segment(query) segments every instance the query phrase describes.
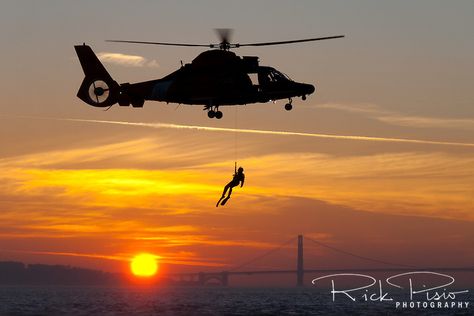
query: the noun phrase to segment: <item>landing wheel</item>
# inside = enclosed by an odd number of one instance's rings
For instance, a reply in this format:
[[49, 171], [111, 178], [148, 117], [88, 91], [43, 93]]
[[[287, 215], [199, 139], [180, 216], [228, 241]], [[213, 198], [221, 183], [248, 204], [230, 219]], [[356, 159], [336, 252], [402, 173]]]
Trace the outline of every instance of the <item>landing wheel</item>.
[[307, 100], [306, 99], [306, 95], [303, 95], [302, 98], [303, 101]]
[[289, 111], [292, 110], [293, 107], [292, 104], [288, 103], [285, 105], [285, 110]]
[[223, 113], [221, 111], [217, 111], [216, 113], [215, 111], [215, 118], [220, 119], [223, 117]]
[[218, 115], [216, 114], [220, 112], [216, 112], [212, 110], [209, 110], [207, 114], [210, 119], [211, 117], [211, 119], [217, 116]]

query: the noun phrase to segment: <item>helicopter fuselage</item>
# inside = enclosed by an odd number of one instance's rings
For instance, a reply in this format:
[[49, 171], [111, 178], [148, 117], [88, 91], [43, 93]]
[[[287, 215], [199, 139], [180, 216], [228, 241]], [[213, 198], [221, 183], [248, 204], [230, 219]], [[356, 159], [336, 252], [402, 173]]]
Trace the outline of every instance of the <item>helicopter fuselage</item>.
[[[220, 106], [239, 105], [255, 103], [261, 103], [281, 99], [289, 99], [289, 103], [284, 108], [291, 108], [291, 98], [300, 96], [304, 99], [315, 91], [314, 85], [296, 82], [272, 67], [260, 66], [257, 57], [239, 57], [235, 53], [224, 50], [209, 50], [200, 54], [190, 63], [184, 65], [179, 69], [160, 79], [136, 83], [129, 83], [117, 84], [110, 76], [95, 55], [90, 47], [85, 45], [75, 46], [75, 48], [86, 76], [77, 96], [90, 105], [101, 107], [108, 107], [118, 102], [122, 106], [142, 107], [145, 101], [153, 100], [162, 102], [195, 105], [202, 105], [210, 112], [208, 117], [214, 117], [213, 113], [217, 113]], [[215, 117], [222, 118], [222, 112]]]

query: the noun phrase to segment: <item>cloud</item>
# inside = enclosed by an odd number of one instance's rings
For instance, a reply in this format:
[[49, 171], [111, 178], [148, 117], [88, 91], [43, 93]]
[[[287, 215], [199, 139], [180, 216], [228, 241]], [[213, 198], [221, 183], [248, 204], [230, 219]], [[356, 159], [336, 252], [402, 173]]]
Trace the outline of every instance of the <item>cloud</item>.
[[105, 63], [117, 64], [119, 65], [133, 67], [150, 67], [154, 68], [159, 67], [159, 63], [155, 60], [148, 60], [142, 56], [134, 55], [128, 55], [119, 53], [101, 52], [97, 54], [97, 55], [100, 60]]
[[[222, 190], [222, 175], [233, 162], [225, 158], [211, 160], [198, 157], [188, 160], [186, 155], [179, 165], [170, 164], [167, 160], [181, 160], [181, 143], [162, 148], [158, 145], [166, 140], [140, 139], [119, 143], [35, 154], [0, 159], [0, 168], [3, 178], [0, 188], [3, 210], [2, 221], [7, 223], [15, 217], [14, 209], [20, 204], [23, 213], [32, 212], [40, 205], [51, 212], [38, 217], [47, 219], [45, 223], [32, 223], [26, 228], [41, 231], [47, 228], [49, 232], [87, 234], [98, 232], [108, 220], [106, 212], [115, 214], [128, 210], [140, 210], [145, 219], [156, 215], [202, 214], [217, 210], [211, 207]], [[251, 205], [265, 197], [271, 197], [268, 201], [258, 202], [260, 212], [271, 212], [279, 198], [287, 196], [316, 199], [357, 209], [402, 214], [413, 214], [427, 216], [474, 219], [468, 210], [472, 201], [471, 195], [474, 171], [474, 158], [461, 154], [404, 152], [353, 156], [339, 156], [317, 153], [289, 152], [246, 157], [244, 166], [250, 173], [251, 186], [245, 188], [246, 194], [238, 198], [242, 205]], [[196, 235], [191, 228], [183, 224], [177, 226], [159, 224], [156, 232], [132, 236], [148, 239], [170, 234], [167, 230]], [[56, 221], [51, 218], [52, 212], [63, 213], [65, 209], [73, 209], [77, 211], [68, 213], [70, 221], [65, 222], [59, 216]], [[142, 223], [122, 217], [124, 227], [142, 227]], [[88, 214], [86, 218], [94, 218], [93, 224], [81, 218], [81, 213]], [[121, 230], [123, 226], [109, 226], [110, 231]], [[252, 212], [252, 207], [244, 208], [238, 212]], [[88, 164], [82, 165], [77, 163], [85, 158]], [[138, 166], [136, 160], [142, 161]]]
[[329, 103], [327, 104], [317, 105], [316, 108], [325, 109], [337, 110], [355, 113], [365, 114], [369, 117], [378, 121], [393, 125], [400, 126], [422, 128], [438, 128], [451, 129], [474, 130], [474, 119], [468, 118], [438, 118], [434, 117], [412, 116], [404, 115], [391, 111], [385, 110], [373, 104], [359, 104], [349, 105], [343, 104]]
[[42, 255], [63, 256], [82, 257], [87, 258], [102, 259], [111, 260], [126, 261], [130, 259], [128, 258], [127, 258], [119, 256], [110, 255], [94, 254], [85, 253], [63, 252], [41, 251], [18, 250], [5, 249], [1, 249], [2, 252], [26, 253], [31, 254]]
[[[161, 262], [178, 265], [220, 267], [238, 259], [261, 253], [262, 249], [272, 249], [283, 238], [302, 232], [318, 240], [339, 239], [325, 224], [317, 227], [325, 215], [309, 217], [329, 205], [333, 207], [329, 213], [337, 219], [334, 224], [342, 235], [345, 231], [342, 227], [353, 226], [341, 212], [341, 208], [371, 211], [370, 219], [386, 213], [473, 221], [472, 206], [472, 184], [474, 180], [474, 159], [472, 155], [434, 152], [428, 153], [408, 152], [342, 156], [310, 152], [296, 152], [255, 155], [243, 159], [248, 181], [243, 189], [236, 189], [229, 205], [224, 208], [214, 208], [215, 203], [231, 173], [226, 172], [234, 163], [223, 156], [212, 160], [196, 157], [188, 159], [196, 153], [185, 146], [187, 154], [183, 156], [183, 139], [177, 139], [174, 134], [169, 136], [175, 143], [166, 144], [169, 140], [164, 136], [103, 144], [91, 143], [82, 147], [35, 153], [0, 159], [0, 172], [3, 178], [0, 187], [0, 249], [32, 250], [31, 255], [45, 255], [57, 260], [83, 260], [94, 259], [107, 262], [115, 258], [131, 258], [138, 250], [154, 253], [162, 257]], [[216, 148], [213, 144], [199, 144], [206, 155], [205, 147]], [[368, 229], [372, 220], [363, 220]], [[302, 209], [306, 212], [304, 216], [296, 216]], [[179, 166], [168, 161], [181, 160]], [[143, 167], [133, 164], [140, 160]]]
[[[217, 146], [214, 140], [228, 137], [228, 130], [208, 130], [207, 125], [198, 128], [176, 125], [127, 127], [129, 123], [119, 122], [121, 132], [101, 139], [97, 137], [48, 148], [43, 146], [32, 153], [0, 158], [0, 249], [34, 251], [30, 254], [8, 253], [6, 258], [34, 262], [60, 262], [77, 266], [98, 266], [103, 269], [127, 269], [126, 260], [138, 252], [149, 252], [161, 256], [161, 262], [179, 266], [168, 270], [196, 270], [229, 267], [232, 262], [246, 261], [278, 245], [281, 241], [301, 233], [330, 244], [358, 254], [356, 245], [352, 248], [346, 245], [359, 233], [376, 258], [390, 258], [390, 254], [380, 255], [389, 244], [398, 249], [416, 249], [424, 239], [436, 246], [448, 244], [446, 231], [441, 238], [437, 227], [427, 234], [423, 226], [415, 244], [404, 233], [417, 216], [455, 219], [468, 227], [474, 219], [472, 212], [472, 184], [474, 180], [474, 160], [470, 153], [472, 148], [456, 149], [448, 153], [441, 147], [429, 146], [434, 151], [413, 152], [418, 147], [410, 146], [411, 152], [386, 152], [383, 148], [375, 153], [323, 154], [316, 141], [277, 134], [272, 139], [298, 140], [305, 144], [298, 152], [281, 148], [276, 151], [260, 150], [242, 150], [242, 162], [248, 179], [243, 189], [236, 188], [228, 205], [222, 208], [214, 207], [223, 186], [231, 177], [234, 163], [227, 150]], [[284, 254], [265, 262], [282, 267], [285, 259], [297, 251], [292, 248], [282, 249]], [[383, 220], [384, 228], [374, 228], [374, 219], [396, 213], [402, 215], [393, 227], [393, 220]], [[461, 259], [468, 248], [462, 238], [452, 241]], [[260, 132], [251, 133], [251, 144], [264, 146]], [[360, 222], [355, 222], [347, 213], [368, 213]], [[317, 267], [327, 254], [324, 249], [312, 249], [318, 254]], [[200, 142], [197, 133], [211, 136], [209, 141]], [[399, 231], [388, 237], [384, 233], [391, 229]], [[86, 123], [75, 123], [83, 131]], [[463, 237], [467, 235], [466, 230], [458, 230]], [[294, 256], [287, 261], [294, 265]], [[124, 260], [108, 260], [114, 257]]]
[[[20, 253], [47, 256], [58, 256], [73, 257], [110, 260], [117, 261], [128, 262], [132, 260], [134, 254], [127, 254], [107, 255], [91, 253], [66, 252], [54, 251], [44, 251], [24, 250], [4, 249], [0, 249], [0, 251], [10, 253]], [[226, 264], [217, 262], [219, 258], [203, 258], [193, 257], [193, 254], [180, 252], [179, 255], [153, 255], [158, 259], [160, 264], [162, 263], [193, 266], [212, 267], [221, 267], [226, 266]]]
[[348, 135], [320, 134], [322, 133], [309, 133], [285, 131], [258, 130], [256, 129], [244, 129], [226, 128], [203, 126], [187, 125], [183, 125], [163, 123], [128, 122], [124, 121], [87, 120], [83, 119], [63, 119], [59, 118], [56, 120], [61, 120], [83, 122], [122, 125], [156, 128], [181, 129], [206, 131], [217, 132], [228, 132], [250, 134], [272, 135], [281, 136], [294, 136], [346, 140], [385, 142], [405, 143], [435, 145], [470, 147], [474, 147], [474, 143], [451, 142], [443, 141], [426, 140], [402, 138], [378, 137], [370, 136]]
[[[333, 204], [343, 205], [355, 209], [386, 213], [448, 218], [456, 218], [466, 220], [474, 220], [472, 212], [472, 183], [474, 183], [474, 157], [437, 153], [425, 153], [407, 152], [403, 153], [342, 157], [320, 154], [281, 154], [257, 157], [251, 160], [246, 159], [246, 166], [254, 171], [252, 176], [259, 186], [253, 189], [263, 196], [273, 196], [284, 195], [323, 200]], [[264, 181], [272, 178], [271, 182]]]
[[414, 116], [405, 116], [390, 115], [386, 116], [379, 116], [376, 118], [380, 121], [388, 123], [394, 125], [410, 127], [438, 128], [449, 128], [453, 129], [474, 130], [474, 119], [448, 119], [434, 118]]
[[313, 108], [324, 109], [339, 110], [348, 112], [361, 113], [377, 114], [382, 113], [388, 113], [386, 112], [382, 112], [380, 108], [380, 107], [377, 106], [373, 104], [358, 104], [352, 105], [333, 103], [327, 103], [325, 104], [321, 104], [314, 106], [313, 107]]

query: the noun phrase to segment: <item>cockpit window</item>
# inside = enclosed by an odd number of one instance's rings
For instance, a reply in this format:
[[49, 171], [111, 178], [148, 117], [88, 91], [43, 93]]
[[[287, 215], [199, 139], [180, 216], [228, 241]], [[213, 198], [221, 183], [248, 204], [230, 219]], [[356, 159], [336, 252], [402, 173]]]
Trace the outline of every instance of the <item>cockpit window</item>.
[[280, 72], [275, 69], [272, 69], [271, 75], [272, 73], [273, 78], [275, 81], [290, 80], [290, 79], [287, 75]]
[[269, 83], [272, 82], [279, 82], [291, 80], [288, 76], [280, 72], [273, 68], [269, 67], [265, 67], [261, 73], [259, 74], [262, 81]]

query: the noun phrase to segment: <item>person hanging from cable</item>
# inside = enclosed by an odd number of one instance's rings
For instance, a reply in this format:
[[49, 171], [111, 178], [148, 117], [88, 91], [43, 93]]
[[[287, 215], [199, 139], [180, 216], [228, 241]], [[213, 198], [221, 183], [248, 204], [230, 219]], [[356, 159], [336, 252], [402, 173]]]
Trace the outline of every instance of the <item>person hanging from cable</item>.
[[[245, 176], [243, 172], [244, 169], [242, 167], [236, 168], [236, 164], [235, 163], [233, 179], [224, 187], [224, 190], [222, 195], [218, 202], [217, 201], [216, 207], [220, 206], [218, 205], [224, 206], [226, 203], [230, 198], [232, 193], [232, 189], [240, 184], [240, 187], [243, 187], [245, 179]], [[227, 197], [225, 197], [227, 191], [228, 193]]]

